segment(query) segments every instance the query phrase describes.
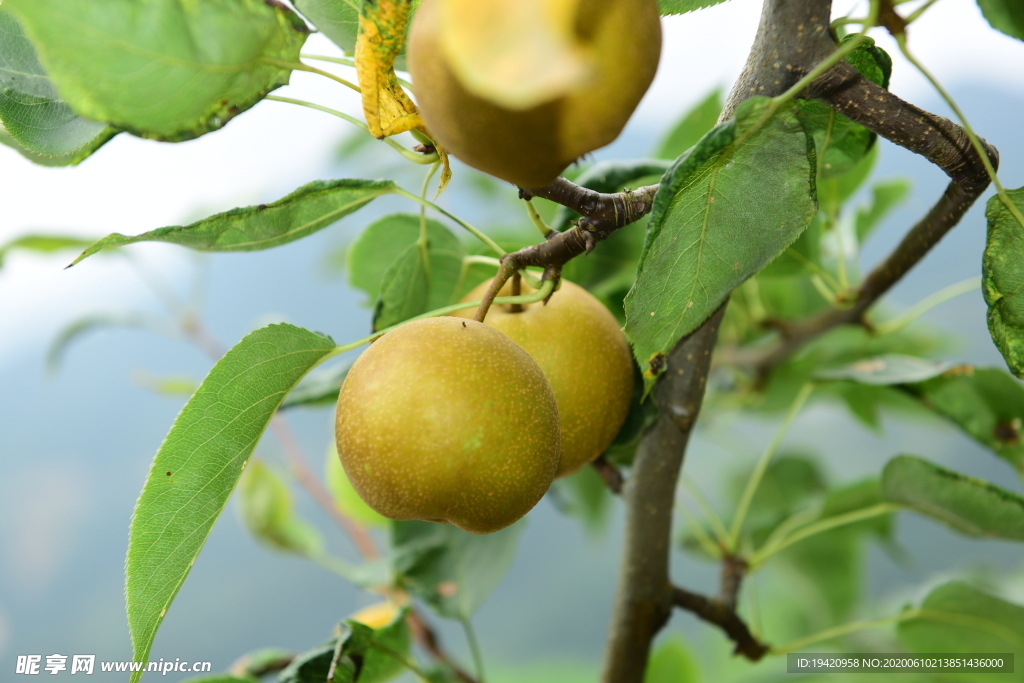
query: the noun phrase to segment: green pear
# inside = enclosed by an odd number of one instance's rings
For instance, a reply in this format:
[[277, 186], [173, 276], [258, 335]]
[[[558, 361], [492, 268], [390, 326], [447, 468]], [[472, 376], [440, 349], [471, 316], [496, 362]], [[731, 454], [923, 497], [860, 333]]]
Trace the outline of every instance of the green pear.
[[[522, 306], [520, 312], [513, 312], [510, 305], [492, 305], [484, 322], [502, 332], [528, 352], [541, 368], [550, 384], [556, 400], [560, 422], [562, 453], [557, 478], [573, 473], [602, 454], [615, 439], [629, 412], [634, 382], [634, 375], [631, 350], [615, 318], [601, 302], [584, 289], [563, 279], [560, 288], [546, 304], [540, 303]], [[465, 297], [464, 301], [481, 300], [491, 283], [486, 281]], [[506, 283], [499, 295], [506, 296], [511, 293], [510, 283]], [[469, 309], [457, 315], [473, 317], [475, 310]], [[522, 293], [531, 291], [524, 283]]]
[[540, 368], [526, 352], [496, 329], [470, 320], [442, 316], [406, 323], [375, 341], [353, 364], [340, 391], [336, 417], [336, 438], [339, 457], [353, 488], [369, 506], [389, 519], [445, 522], [475, 534], [491, 533], [512, 524], [528, 512], [546, 492], [559, 466], [560, 448], [557, 406], [552, 391]]

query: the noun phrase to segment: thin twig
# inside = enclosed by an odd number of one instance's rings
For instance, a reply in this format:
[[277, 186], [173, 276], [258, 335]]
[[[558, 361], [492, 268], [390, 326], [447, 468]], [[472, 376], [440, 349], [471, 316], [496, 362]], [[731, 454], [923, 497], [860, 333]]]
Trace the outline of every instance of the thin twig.
[[624, 482], [624, 477], [621, 471], [613, 465], [602, 455], [592, 461], [591, 465], [602, 479], [610, 491], [618, 496], [622, 493]]
[[297, 480], [311, 496], [350, 537], [361, 555], [369, 560], [379, 558], [379, 553], [367, 529], [347, 516], [338, 508], [330, 494], [311, 470], [304, 456], [302, 449], [282, 415], [275, 415], [271, 421], [271, 428], [281, 445], [284, 451], [290, 467]]
[[675, 606], [694, 614], [703, 620], [719, 627], [735, 644], [733, 653], [742, 655], [751, 661], [758, 661], [769, 652], [769, 646], [759, 641], [751, 632], [749, 628], [732, 607], [721, 601], [688, 591], [678, 587], [672, 587], [672, 601]]
[[456, 664], [441, 647], [439, 638], [436, 633], [422, 618], [414, 609], [408, 614], [407, 621], [416, 641], [432, 658], [448, 667], [462, 683], [479, 683], [476, 679]]

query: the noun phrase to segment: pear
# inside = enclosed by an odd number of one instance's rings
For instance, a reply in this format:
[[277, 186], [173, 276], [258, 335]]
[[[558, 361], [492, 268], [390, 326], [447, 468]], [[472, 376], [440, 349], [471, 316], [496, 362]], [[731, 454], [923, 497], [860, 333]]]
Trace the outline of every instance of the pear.
[[[562, 15], [568, 6], [574, 13], [567, 23], [581, 67], [571, 72], [575, 75], [543, 101], [525, 100], [529, 106], [516, 107], [494, 94], [494, 86], [483, 93], [459, 76], [458, 66], [473, 56], [451, 54], [466, 41], [446, 40], [445, 0], [424, 0], [413, 19], [408, 38], [408, 64], [419, 111], [431, 135], [444, 147], [468, 165], [522, 187], [533, 188], [549, 184], [574, 160], [613, 141], [620, 133], [654, 78], [660, 56], [661, 40], [660, 14], [656, 0], [540, 0], [545, 9], [535, 20], [544, 21], [541, 15]], [[537, 62], [535, 34], [525, 29], [510, 37], [501, 16], [507, 13], [509, 22], [522, 23], [516, 0], [486, 0], [488, 21], [475, 26], [473, 45], [478, 50], [488, 50], [488, 31], [495, 31], [493, 62], [504, 65], [517, 58], [532, 65]], [[522, 79], [513, 77], [506, 90], [514, 91]], [[544, 69], [543, 64], [529, 69], [527, 75]]]
[[[527, 351], [540, 367], [552, 388], [558, 408], [560, 423], [562, 453], [556, 478], [573, 473], [595, 459], [612, 444], [628, 415], [632, 397], [634, 374], [631, 350], [615, 318], [601, 302], [583, 288], [563, 279], [559, 290], [555, 292], [547, 304], [539, 303], [522, 306], [521, 312], [513, 312], [510, 305], [492, 305], [485, 319], [486, 324], [499, 330]], [[465, 297], [464, 301], [480, 300], [491, 283], [484, 282]], [[511, 295], [511, 285], [507, 283], [498, 294], [505, 296]], [[473, 317], [475, 309], [468, 309], [456, 315]], [[524, 284], [521, 292], [526, 293], [532, 290]]]
[[559, 466], [560, 446], [557, 406], [544, 373], [525, 351], [498, 330], [471, 320], [443, 317], [409, 322], [377, 339], [353, 364], [340, 391], [336, 417], [336, 438], [339, 457], [353, 488], [369, 506], [389, 519], [446, 522], [476, 535], [493, 532], [512, 524], [528, 512], [547, 491]]

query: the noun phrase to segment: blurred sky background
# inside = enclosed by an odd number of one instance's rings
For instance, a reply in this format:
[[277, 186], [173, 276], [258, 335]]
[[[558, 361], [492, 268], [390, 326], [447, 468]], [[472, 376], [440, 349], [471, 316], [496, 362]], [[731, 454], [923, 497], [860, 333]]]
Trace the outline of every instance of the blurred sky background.
[[[163, 301], [145, 281], [185, 304], [198, 280], [206, 327], [227, 347], [258, 326], [281, 320], [328, 333], [341, 343], [368, 332], [370, 312], [325, 258], [379, 214], [416, 209], [405, 199], [386, 197], [310, 238], [271, 251], [198, 257], [180, 247], [142, 244], [62, 270], [72, 256], [9, 255], [0, 273], [0, 680], [10, 680], [16, 654], [96, 654], [99, 660], [131, 659], [123, 602], [123, 563], [131, 511], [152, 457], [184, 401], [143, 388], [155, 376], [202, 378], [212, 363], [189, 343], [134, 330], [109, 329], [87, 334], [70, 348], [56, 374], [45, 371], [46, 349], [58, 331], [84, 315], [104, 312], [166, 315]], [[408, 190], [417, 190], [423, 173], [380, 144], [339, 153], [358, 131], [327, 114], [265, 101], [217, 132], [183, 144], [161, 144], [122, 134], [76, 169], [40, 168], [0, 146], [0, 244], [26, 233], [48, 232], [96, 237], [181, 224], [234, 207], [272, 201], [313, 179], [396, 177]], [[373, 600], [314, 565], [266, 551], [246, 535], [230, 502], [158, 634], [151, 658], [211, 660], [216, 672], [247, 651], [266, 645], [304, 650], [329, 636], [333, 623]], [[596, 669], [603, 646], [618, 565], [621, 507], [616, 501], [609, 535], [595, 539], [545, 499], [530, 515], [512, 571], [475, 620], [488, 662], [496, 669], [534, 662], [560, 662], [566, 680]], [[1024, 185], [1022, 113], [1024, 109], [1024, 44], [988, 28], [972, 0], [940, 0], [909, 32], [911, 48], [958, 100], [977, 131], [1002, 151], [1001, 177], [1008, 188]], [[658, 78], [619, 142], [594, 155], [597, 159], [645, 157], [679, 116], [717, 86], [728, 88], [744, 61], [760, 15], [758, 0], [734, 0], [721, 6], [665, 21], [665, 45]], [[838, 482], [873, 473], [895, 453], [911, 452], [1021, 490], [1008, 467], [941, 423], [889, 423], [883, 435], [866, 432], [841, 411], [815, 406], [799, 419], [786, 442], [821, 454], [824, 467]], [[899, 562], [873, 549], [869, 558], [868, 593], [876, 602], [896, 605], [920, 595], [927, 582], [982, 564], [1020, 575], [1021, 546], [967, 540], [926, 521], [902, 514], [897, 533], [910, 558]], [[893, 291], [893, 308], [906, 307], [943, 286], [978, 275], [984, 241], [984, 203], [991, 189], [934, 253]], [[729, 423], [706, 425], [688, 453], [686, 472], [716, 498], [725, 477], [755, 458], [773, 424], [746, 420], [740, 429]], [[915, 193], [883, 226], [865, 249], [864, 263], [875, 263], [940, 194], [947, 178], [924, 160], [884, 142], [874, 177], [910, 176]], [[926, 319], [959, 339], [955, 360], [1003, 366], [986, 332], [984, 302], [976, 291], [933, 310]], [[482, 184], [458, 164], [454, 181], [439, 203], [480, 227], [523, 224], [526, 215], [473, 190]], [[882, 31], [875, 34], [894, 59], [892, 91], [931, 112], [950, 113]], [[279, 93], [359, 114], [355, 95], [316, 75], [297, 74]], [[317, 470], [332, 432], [332, 410], [310, 410], [288, 417]], [[713, 591], [717, 569], [675, 554], [673, 573], [689, 587]], [[678, 614], [669, 629], [688, 633], [714, 653], [726, 652], [721, 637]], [[325, 531], [338, 553], [353, 558], [353, 551], [314, 506], [299, 495], [299, 509]], [[255, 451], [270, 462], [281, 462], [280, 446], [269, 435]], [[461, 633], [445, 625], [444, 640], [456, 654], [466, 653]], [[326, 39], [313, 35], [305, 51], [336, 54]], [[1007, 596], [1024, 602], [1024, 580], [1006, 583]], [[837, 16], [858, 4], [837, 1]], [[781, 672], [785, 663], [776, 660], [764, 669]]]

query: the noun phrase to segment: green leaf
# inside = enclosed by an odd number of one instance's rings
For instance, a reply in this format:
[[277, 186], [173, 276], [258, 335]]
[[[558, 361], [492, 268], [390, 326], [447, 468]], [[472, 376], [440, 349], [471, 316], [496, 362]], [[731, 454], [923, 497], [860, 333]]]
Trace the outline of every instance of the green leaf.
[[[275, 683], [355, 683], [358, 668], [355, 662], [345, 653], [344, 648], [351, 634], [351, 629], [348, 624], [342, 623], [339, 637], [331, 640], [320, 646], [297, 656], [288, 667], [280, 673]], [[333, 662], [335, 666], [334, 677], [327, 679]], [[337, 652], [340, 644], [341, 652]]]
[[296, 0], [294, 4], [297, 10], [303, 14], [317, 29], [349, 55], [353, 55], [358, 31], [359, 11], [360, 0]]
[[[888, 514], [834, 528], [824, 533], [812, 536], [793, 545], [782, 552], [781, 558], [803, 576], [803, 585], [813, 589], [814, 603], [827, 605], [829, 615], [827, 622], [832, 623], [849, 617], [860, 601], [864, 583], [865, 541], [869, 534], [890, 540], [893, 526], [892, 514]], [[873, 506], [881, 502], [879, 482], [875, 479], [867, 479], [828, 492], [817, 521]]]
[[984, 16], [993, 28], [1013, 37], [1024, 40], [1024, 6], [1017, 0], [978, 0], [978, 4]]
[[626, 298], [626, 334], [632, 344], [648, 390], [665, 367], [664, 359], [677, 341], [698, 327], [724, 300], [733, 289], [776, 257], [800, 235], [815, 214], [813, 149], [791, 106], [782, 108], [759, 128], [754, 128], [769, 102], [764, 98], [750, 98], [739, 106], [735, 120], [715, 128], [667, 171], [656, 197], [636, 281]]
[[872, 197], [869, 204], [858, 209], [854, 220], [855, 232], [859, 243], [863, 244], [880, 222], [895, 208], [904, 202], [912, 188], [910, 181], [905, 179], [896, 178], [876, 183], [872, 186]]
[[[857, 361], [866, 357], [899, 354], [921, 357], [936, 355], [947, 350], [947, 338], [937, 330], [912, 326], [887, 335], [875, 335], [858, 326], [840, 326], [812, 341], [799, 353], [779, 365], [774, 371], [762, 391], [761, 410], [780, 411], [787, 409], [802, 386], [813, 378], [824, 367], [832, 367]], [[798, 307], [786, 308], [786, 293], [799, 292], [800, 281], [796, 278], [788, 279], [781, 278], [759, 282], [763, 294], [767, 283], [778, 284], [770, 307], [766, 306], [769, 316], [781, 319], [790, 319], [804, 316]], [[885, 387], [848, 384], [827, 385], [822, 389], [835, 392], [835, 388], [859, 386], [878, 398], [899, 400], [901, 395], [898, 391]], [[903, 401], [903, 406], [913, 406], [913, 402]]]
[[[871, 507], [883, 502], [881, 483], [877, 478], [871, 477], [834, 489], [828, 493], [819, 520]], [[892, 538], [894, 516], [892, 513], [869, 518], [843, 527], [861, 533], [871, 533], [883, 539]]]
[[388, 520], [372, 509], [361, 499], [349, 480], [341, 463], [336, 448], [336, 444], [332, 441], [325, 456], [325, 483], [339, 509], [347, 516], [364, 525], [375, 527], [384, 527], [388, 525]]
[[230, 670], [244, 676], [251, 677], [267, 674], [261, 672], [277, 671], [288, 665], [294, 657], [294, 652], [277, 648], [265, 648], [248, 652], [233, 663]]
[[0, 268], [9, 253], [18, 250], [33, 252], [43, 254], [48, 254], [67, 249], [79, 249], [88, 245], [95, 240], [73, 236], [39, 234], [29, 234], [14, 239], [0, 246]]
[[603, 479], [592, 467], [585, 467], [571, 475], [555, 480], [552, 484], [549, 494], [554, 496], [557, 505], [563, 513], [580, 519], [589, 533], [595, 536], [601, 535], [605, 528], [610, 510], [611, 495]]
[[960, 365], [941, 376], [920, 384], [904, 387], [906, 391], [918, 398], [925, 407], [949, 419], [971, 437], [1011, 464], [1020, 472], [1024, 472], [1024, 445], [1021, 432], [1024, 421], [1024, 386], [1004, 371], [994, 368], [976, 368]]
[[239, 677], [228, 674], [215, 674], [189, 678], [183, 680], [182, 683], [260, 683], [257, 679], [249, 676], [243, 677]]
[[[634, 188], [640, 186], [638, 181], [654, 177], [660, 178], [670, 166], [668, 162], [658, 159], [641, 159], [624, 161], [605, 161], [599, 162], [588, 168], [573, 181], [578, 185], [602, 193], [617, 193], [628, 187]], [[563, 206], [559, 206], [550, 226], [554, 229], [563, 231], [570, 227], [571, 222], [580, 215]]]
[[307, 407], [317, 407], [332, 406], [336, 404], [341, 387], [353, 362], [352, 358], [340, 362], [331, 367], [317, 370], [312, 372], [302, 380], [296, 388], [288, 394], [281, 406], [281, 410], [298, 406]]
[[125, 313], [107, 313], [91, 314], [73, 321], [58, 332], [47, 351], [46, 365], [50, 372], [56, 372], [59, 368], [64, 355], [71, 344], [87, 333], [99, 329], [110, 327], [122, 327], [146, 331], [154, 334], [175, 338], [180, 336], [180, 330], [169, 321], [154, 317], [143, 313], [129, 312]]
[[726, 1], [727, 0], [658, 0], [659, 9], [662, 15], [670, 15], [681, 14], [713, 6]]
[[239, 485], [239, 504], [243, 521], [251, 533], [260, 541], [274, 549], [307, 557], [315, 557], [323, 551], [323, 542], [316, 529], [295, 515], [290, 491], [282, 479], [261, 461], [257, 460], [249, 463]]
[[192, 377], [181, 375], [155, 375], [142, 370], [133, 373], [132, 378], [134, 383], [139, 386], [159, 395], [170, 397], [187, 397], [192, 395], [198, 387], [199, 383]]
[[17, 144], [27, 152], [26, 157], [48, 165], [77, 164], [114, 136], [117, 131], [99, 122], [88, 120], [76, 114], [60, 97], [39, 60], [35, 49], [24, 33], [20, 22], [6, 6], [0, 6], [0, 121]]
[[20, 143], [2, 127], [2, 121], [0, 121], [0, 144], [12, 149], [28, 160], [39, 165], [49, 167], [60, 167], [70, 165], [74, 163], [74, 156], [51, 156], [32, 151]]
[[948, 363], [899, 354], [887, 354], [880, 356], [866, 358], [838, 368], [822, 370], [816, 374], [816, 378], [826, 380], [847, 380], [869, 385], [880, 386], [922, 382], [942, 374], [950, 367]]
[[518, 523], [494, 533], [483, 535], [473, 535], [449, 525], [419, 521], [400, 521], [392, 523], [391, 541], [394, 569], [403, 586], [421, 598], [442, 616], [455, 619], [468, 619], [501, 580], [509, 568], [515, 555], [517, 539], [524, 524]]
[[414, 244], [404, 250], [385, 272], [382, 281], [380, 294], [375, 309], [373, 324], [374, 332], [386, 328], [428, 311], [429, 279], [425, 265], [426, 255], [419, 245]]
[[[253, 450], [285, 395], [308, 371], [336, 348], [331, 339], [291, 325], [279, 324], [266, 327], [249, 334], [216, 363], [196, 393], [182, 409], [154, 459], [132, 517], [126, 566], [126, 601], [135, 661], [146, 661], [158, 627], [184, 581]], [[142, 675], [132, 674], [133, 683]]]
[[304, 22], [282, 4], [253, 0], [207, 0], [187, 3], [176, 0], [95, 0], [71, 4], [60, 0], [5, 0], [5, 4], [19, 16], [57, 90], [78, 114], [149, 138], [173, 141], [187, 140], [219, 128], [232, 118], [251, 107], [272, 90], [286, 84], [308, 30]]
[[145, 241], [167, 242], [202, 251], [224, 252], [261, 250], [283, 245], [309, 235], [327, 227], [364, 206], [375, 198], [396, 191], [393, 181], [335, 180], [331, 181], [315, 181], [303, 186], [276, 202], [241, 208], [218, 214], [186, 226], [164, 227], [132, 237], [114, 233], [92, 244], [71, 265], [75, 264], [103, 250]]
[[844, 173], [835, 176], [819, 177], [816, 185], [819, 204], [822, 213], [829, 216], [839, 217], [844, 205], [863, 184], [871, 174], [879, 155], [879, 145], [872, 145], [869, 151], [854, 166]]
[[[809, 505], [810, 501], [825, 490], [824, 476], [816, 460], [806, 454], [781, 454], [774, 458], [765, 472], [751, 504], [747, 519], [748, 526], [755, 530], [754, 537], [759, 540], [773, 527], [786, 518]], [[742, 468], [732, 480], [731, 497], [734, 503], [738, 501], [749, 477], [748, 468]]]
[[[430, 683], [463, 683], [463, 681], [451, 667], [443, 664], [437, 664], [425, 670], [426, 679]], [[516, 678], [517, 683], [522, 679]]]
[[[877, 46], [871, 37], [862, 38], [861, 44], [845, 58], [861, 74], [880, 87], [888, 89], [892, 70], [892, 59], [885, 50]], [[856, 35], [848, 35], [843, 38], [842, 43], [854, 39]]]
[[799, 100], [799, 114], [807, 130], [813, 137], [817, 151], [820, 175], [824, 179], [848, 172], [866, 155], [875, 142], [875, 136], [870, 131], [842, 115], [837, 113], [827, 105], [819, 101]]
[[[346, 263], [350, 285], [367, 293], [371, 302], [378, 299], [386, 272], [410, 246], [417, 244], [420, 233], [420, 215], [411, 213], [396, 213], [383, 216], [366, 227], [346, 251]], [[429, 310], [452, 303], [460, 277], [462, 260], [466, 252], [458, 239], [444, 224], [432, 219], [427, 219], [428, 258], [430, 269], [430, 290], [428, 301]]]
[[[988, 327], [993, 340], [1013, 373], [1018, 377], [1024, 378], [1024, 228], [996, 195], [990, 198], [986, 207], [986, 216], [988, 224], [987, 242], [983, 258], [983, 294], [988, 307]], [[1024, 188], [1006, 191], [1017, 210], [1024, 212]]]
[[715, 88], [707, 97], [696, 105], [682, 117], [659, 145], [655, 157], [662, 159], [674, 160], [692, 147], [709, 131], [716, 125], [724, 104], [722, 88]]
[[644, 683], [699, 683], [701, 679], [697, 658], [688, 645], [686, 640], [680, 634], [670, 634], [659, 641], [650, 658], [644, 677]]
[[892, 459], [885, 467], [882, 477], [882, 493], [885, 500], [903, 505], [944, 522], [955, 529], [969, 535], [1024, 541], [1024, 498], [992, 484], [937, 466], [917, 457], [903, 455]]
[[350, 619], [346, 621], [353, 634], [346, 646], [346, 651], [353, 655], [362, 656], [362, 665], [359, 670], [358, 679], [359, 683], [383, 683], [392, 679], [403, 672], [406, 668], [403, 662], [409, 658], [411, 643], [411, 635], [406, 618], [407, 610], [397, 610], [394, 620], [378, 629]]
[[897, 629], [898, 636], [911, 652], [924, 653], [967, 653], [1020, 652], [1024, 647], [1024, 608], [978, 590], [962, 582], [950, 582], [933, 589], [922, 603], [917, 618], [901, 622]]
[[[861, 161], [874, 146], [876, 136], [861, 125], [856, 124], [824, 103], [816, 100], [799, 100], [798, 112], [809, 134], [813, 137], [817, 151], [819, 181], [847, 173]], [[861, 45], [846, 57], [846, 61], [856, 68], [862, 75], [883, 88], [887, 88], [891, 71], [891, 59], [885, 51], [877, 47], [872, 39], [866, 37]], [[842, 42], [850, 41], [855, 36], [847, 36]]]

